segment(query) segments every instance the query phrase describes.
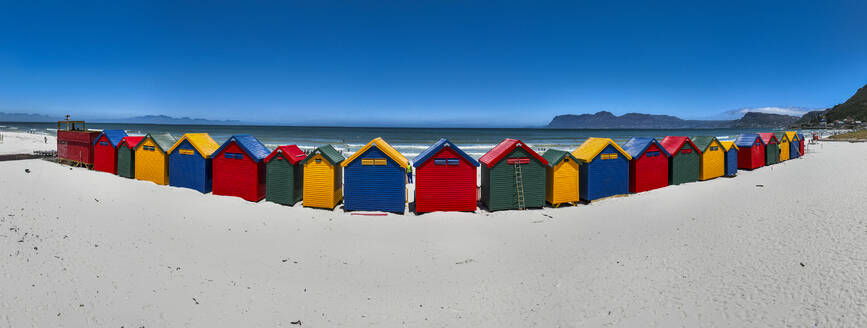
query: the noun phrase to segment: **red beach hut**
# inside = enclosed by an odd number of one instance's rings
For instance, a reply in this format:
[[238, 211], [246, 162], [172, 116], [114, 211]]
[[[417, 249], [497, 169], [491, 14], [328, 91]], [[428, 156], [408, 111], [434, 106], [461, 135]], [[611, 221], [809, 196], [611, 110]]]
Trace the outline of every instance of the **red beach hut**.
[[104, 130], [98, 136], [93, 145], [94, 153], [94, 164], [93, 169], [97, 171], [108, 172], [106, 173], [117, 174], [117, 146], [127, 134], [124, 130]]
[[213, 187], [212, 191], [214, 195], [237, 196], [249, 201], [257, 202], [264, 198], [266, 185], [264, 159], [271, 153], [264, 145], [251, 135], [233, 135], [213, 153]]
[[439, 211], [475, 211], [477, 207], [477, 169], [479, 163], [446, 139], [441, 139], [419, 155], [413, 161], [413, 165], [416, 169], [415, 194], [415, 211], [419, 213]]
[[765, 165], [765, 145], [761, 137], [757, 134], [740, 134], [734, 143], [738, 148], [737, 156], [738, 160], [738, 169], [743, 169], [752, 170], [761, 167]]
[[629, 183], [629, 193], [638, 193], [668, 186], [669, 182], [668, 172], [669, 170], [669, 159], [670, 155], [666, 149], [654, 138], [631, 138], [623, 147], [626, 152], [631, 156], [629, 171], [630, 172]]

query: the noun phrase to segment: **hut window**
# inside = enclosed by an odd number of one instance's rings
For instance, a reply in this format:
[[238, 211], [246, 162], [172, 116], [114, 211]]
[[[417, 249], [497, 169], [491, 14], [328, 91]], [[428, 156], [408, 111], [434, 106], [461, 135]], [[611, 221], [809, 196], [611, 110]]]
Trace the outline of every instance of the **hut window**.
[[507, 164], [513, 165], [516, 164], [529, 164], [530, 162], [529, 158], [523, 157], [525, 158], [511, 158], [507, 159]]
[[618, 157], [619, 156], [615, 153], [608, 153], [604, 154], [601, 154], [600, 159], [604, 160], [617, 159]]
[[316, 158], [315, 161], [317, 163], [321, 163], [322, 161], [322, 159], [320, 158]]
[[374, 159], [374, 165], [387, 165], [387, 163], [386, 159]]
[[447, 160], [447, 164], [451, 166], [455, 166], [459, 165], [459, 160], [455, 158], [451, 158]]
[[656, 151], [646, 152], [646, 157], [655, 157], [660, 155], [660, 152]]
[[374, 165], [374, 160], [372, 159], [362, 159], [362, 165]]
[[153, 146], [143, 146], [143, 149], [147, 151], [154, 151], [155, 149], [155, 147]]
[[187, 155], [194, 155], [194, 151], [191, 149], [180, 149], [179, 152], [180, 154]]
[[101, 140], [100, 145], [107, 146], [108, 146], [108, 143], [104, 141], [102, 141]]
[[446, 159], [434, 159], [434, 164], [437, 165], [445, 165], [447, 164]]
[[686, 154], [688, 154], [692, 152], [692, 150], [690, 149], [685, 149], [681, 150], [681, 153]]
[[234, 153], [226, 152], [224, 156], [225, 158], [230, 159], [243, 159], [243, 154], [239, 153]]
[[446, 165], [451, 166], [455, 166], [459, 165], [459, 160], [455, 158], [442, 158], [438, 159], [434, 159], [434, 164], [437, 165], [441, 165], [445, 166]]
[[710, 147], [711, 152], [712, 151], [715, 151], [719, 149], [719, 147], [717, 146], [714, 146]]

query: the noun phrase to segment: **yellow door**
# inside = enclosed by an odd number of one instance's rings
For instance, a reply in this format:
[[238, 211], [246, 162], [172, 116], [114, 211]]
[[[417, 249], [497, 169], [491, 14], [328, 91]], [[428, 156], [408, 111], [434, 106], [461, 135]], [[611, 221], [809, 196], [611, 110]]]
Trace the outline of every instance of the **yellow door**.
[[149, 139], [144, 139], [135, 152], [135, 178], [139, 180], [151, 181], [161, 185], [167, 185], [169, 181], [168, 170], [167, 155], [159, 149], [153, 140]]
[[332, 208], [335, 206], [337, 201], [334, 196], [334, 167], [320, 154], [316, 154], [305, 163], [303, 174], [303, 206], [309, 207]]
[[780, 156], [779, 161], [784, 161], [789, 159], [790, 155], [790, 148], [789, 141], [785, 138], [780, 142], [779, 146], [780, 152]]
[[553, 204], [558, 204], [575, 202], [579, 201], [579, 173], [579, 164], [567, 157], [553, 168], [553, 174], [552, 199], [550, 202]]
[[701, 156], [702, 159], [700, 175], [700, 180], [706, 180], [715, 178], [724, 175], [725, 155], [722, 145], [716, 141], [713, 141], [707, 149]]

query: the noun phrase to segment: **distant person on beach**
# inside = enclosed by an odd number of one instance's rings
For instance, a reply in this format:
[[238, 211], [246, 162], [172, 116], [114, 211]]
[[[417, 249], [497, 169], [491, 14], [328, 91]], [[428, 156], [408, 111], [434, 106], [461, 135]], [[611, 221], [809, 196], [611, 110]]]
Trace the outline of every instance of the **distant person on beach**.
[[44, 143], [47, 144], [47, 136], [44, 136]]

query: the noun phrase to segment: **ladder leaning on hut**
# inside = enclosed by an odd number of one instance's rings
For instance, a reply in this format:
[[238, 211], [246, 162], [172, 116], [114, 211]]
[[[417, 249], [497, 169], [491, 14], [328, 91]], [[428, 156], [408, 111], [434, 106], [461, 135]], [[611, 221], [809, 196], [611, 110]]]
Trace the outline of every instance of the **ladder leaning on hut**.
[[515, 185], [516, 189], [517, 201], [517, 210], [525, 210], [525, 202], [523, 182], [522, 171], [520, 161], [515, 161], [514, 166]]

